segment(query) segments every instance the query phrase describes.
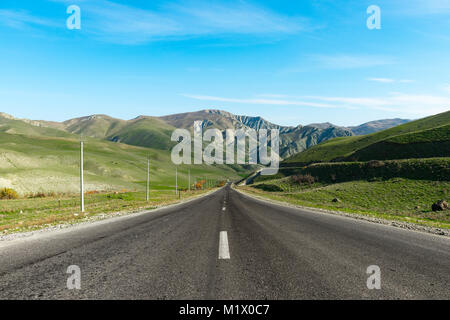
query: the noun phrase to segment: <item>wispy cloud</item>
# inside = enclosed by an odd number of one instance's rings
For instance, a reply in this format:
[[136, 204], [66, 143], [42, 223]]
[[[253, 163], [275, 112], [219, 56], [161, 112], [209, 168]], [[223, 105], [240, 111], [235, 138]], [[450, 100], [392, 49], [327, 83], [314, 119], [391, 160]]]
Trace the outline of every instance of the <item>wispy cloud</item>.
[[413, 80], [405, 79], [398, 80], [389, 78], [367, 78], [368, 81], [370, 81], [382, 83], [392, 83], [396, 82], [403, 83], [410, 83], [414, 82]]
[[319, 96], [310, 96], [294, 97], [283, 99], [265, 99], [243, 98], [228, 98], [212, 96], [186, 94], [183, 96], [193, 99], [205, 101], [214, 101], [244, 104], [251, 104], [281, 106], [292, 106], [322, 108], [359, 109], [368, 109], [385, 111], [400, 114], [407, 114], [416, 116], [434, 114], [446, 111], [450, 109], [450, 98], [442, 96], [397, 93], [393, 93], [387, 96], [378, 98], [370, 97], [341, 97]]
[[319, 65], [325, 68], [334, 69], [344, 69], [365, 68], [392, 64], [396, 61], [391, 57], [376, 55], [355, 55], [339, 54], [337, 55], [315, 55], [311, 57], [314, 62]]
[[445, 15], [450, 13], [450, 0], [397, 0], [388, 4], [395, 6], [391, 11], [400, 15]]
[[225, 102], [245, 104], [268, 105], [278, 105], [289, 106], [287, 105], [296, 106], [302, 106], [322, 108], [335, 108], [336, 106], [329, 104], [307, 101], [296, 100], [276, 99], [266, 99], [244, 98], [230, 98], [211, 96], [201, 95], [183, 94], [183, 96], [197, 100], [208, 101]]
[[370, 81], [384, 83], [392, 83], [396, 81], [394, 79], [386, 78], [369, 78], [366, 80]]
[[338, 106], [342, 105], [355, 107], [361, 109], [369, 109], [386, 111], [396, 113], [416, 115], [425, 115], [434, 114], [446, 111], [450, 109], [450, 97], [421, 94], [412, 94], [400, 93], [396, 92], [384, 97], [375, 98], [371, 97], [310, 97], [315, 101], [334, 102]]
[[54, 20], [40, 17], [33, 16], [32, 14], [27, 11], [23, 10], [16, 10], [0, 9], [0, 24], [6, 25], [6, 26], [18, 29], [24, 29], [30, 27], [42, 26], [47, 27], [57, 27], [58, 25]]
[[291, 33], [300, 31], [304, 29], [303, 23], [306, 22], [304, 18], [291, 18], [277, 14], [264, 8], [253, 5], [243, 1], [232, 1], [225, 3], [190, 1], [186, 1], [181, 3], [168, 5], [168, 9], [189, 22], [196, 22], [193, 32], [200, 33], [249, 33], [253, 34], [258, 33]]
[[[138, 8], [130, 5], [121, 4], [108, 0], [86, 0], [79, 3], [83, 16], [83, 30], [101, 40], [118, 43], [141, 43], [164, 40], [180, 40], [203, 36], [216, 35], [259, 35], [263, 36], [290, 34], [296, 33], [307, 29], [308, 22], [305, 18], [285, 16], [274, 12], [268, 9], [243, 1], [232, 1], [221, 3], [214, 1], [199, 1], [195, 0], [174, 2], [160, 6], [156, 9], [150, 10]], [[73, 2], [68, 0], [52, 0], [50, 1], [63, 3], [67, 5]]]
[[352, 54], [307, 54], [302, 56], [298, 63], [279, 70], [279, 74], [292, 73], [310, 72], [318, 69], [337, 70], [370, 68], [395, 64], [396, 60], [394, 57], [371, 54], [362, 54], [358, 55]]
[[271, 98], [287, 98], [290, 96], [283, 94], [277, 94], [263, 93], [265, 94], [261, 94], [257, 95], [260, 97]]

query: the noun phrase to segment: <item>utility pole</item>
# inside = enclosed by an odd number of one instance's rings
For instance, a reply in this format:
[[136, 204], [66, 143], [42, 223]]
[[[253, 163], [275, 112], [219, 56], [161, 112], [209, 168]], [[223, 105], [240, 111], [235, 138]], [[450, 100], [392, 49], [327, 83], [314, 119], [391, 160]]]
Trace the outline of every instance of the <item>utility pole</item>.
[[149, 156], [147, 156], [147, 175], [146, 192], [146, 200], [148, 203], [149, 199], [149, 173], [150, 167]]
[[188, 169], [188, 190], [191, 191], [191, 185], [190, 180], [191, 182], [190, 175], [190, 169]]
[[178, 192], [178, 181], [177, 166], [176, 169], [176, 183], [175, 194], [179, 193]]
[[83, 141], [80, 141], [80, 192], [81, 208], [81, 212], [83, 212], [85, 211], [84, 206], [84, 188], [83, 169]]

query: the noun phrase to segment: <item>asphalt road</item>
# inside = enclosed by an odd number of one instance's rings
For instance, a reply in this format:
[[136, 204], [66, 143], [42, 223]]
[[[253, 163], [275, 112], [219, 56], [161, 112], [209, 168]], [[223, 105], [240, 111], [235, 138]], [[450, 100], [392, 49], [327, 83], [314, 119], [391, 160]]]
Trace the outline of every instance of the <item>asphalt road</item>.
[[[275, 205], [250, 198], [227, 187], [212, 194], [186, 203], [156, 211], [130, 216], [11, 241], [0, 242], [0, 299], [256, 299], [450, 299], [450, 239], [333, 215], [317, 213]], [[67, 290], [67, 268], [71, 265], [78, 265], [81, 271], [81, 290]], [[381, 289], [367, 289], [367, 270], [370, 264], [379, 266], [381, 273]]]

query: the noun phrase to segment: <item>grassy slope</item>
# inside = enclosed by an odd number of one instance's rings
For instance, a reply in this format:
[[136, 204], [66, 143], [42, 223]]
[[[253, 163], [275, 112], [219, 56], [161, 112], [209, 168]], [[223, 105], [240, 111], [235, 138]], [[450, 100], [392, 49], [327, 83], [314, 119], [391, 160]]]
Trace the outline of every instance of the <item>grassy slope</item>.
[[[79, 143], [76, 136], [64, 137], [32, 136], [0, 132], [0, 187], [12, 187], [22, 194], [36, 191], [75, 192], [79, 187]], [[170, 159], [170, 152], [87, 138], [85, 144], [85, 181], [87, 190], [124, 190], [144, 189], [144, 181], [146, 174], [146, 156], [150, 154], [151, 164], [151, 187], [158, 188], [175, 186], [175, 168]], [[191, 165], [192, 182], [195, 178], [206, 177], [218, 179], [225, 176], [237, 180], [239, 172], [225, 166]], [[179, 166], [179, 185], [183, 187], [187, 186], [187, 171], [189, 166]]]
[[346, 160], [357, 161], [382, 160], [391, 159], [425, 158], [440, 157], [446, 157], [450, 156], [450, 125], [445, 125], [439, 127], [395, 136], [370, 145], [369, 146], [358, 150], [349, 156]]
[[23, 121], [19, 120], [5, 118], [0, 115], [0, 133], [19, 134], [25, 135], [29, 135], [43, 137], [47, 136], [58, 137], [70, 137], [73, 136], [69, 133], [64, 131], [49, 127], [39, 126], [32, 125]]
[[347, 158], [357, 151], [384, 140], [391, 141], [396, 136], [417, 132], [421, 132], [408, 137], [410, 138], [423, 139], [423, 135], [428, 135], [427, 139], [430, 141], [434, 136], [424, 130], [446, 126], [447, 130], [450, 122], [450, 111], [444, 113], [418, 120], [411, 122], [386, 130], [364, 136], [360, 136], [337, 138], [322, 143], [296, 155], [286, 160], [286, 163], [302, 163], [330, 161], [337, 158]]
[[78, 135], [83, 134], [83, 136], [87, 136], [99, 139], [104, 139], [109, 135], [119, 130], [126, 125], [127, 122], [123, 120], [117, 119], [104, 115], [96, 115], [92, 116], [73, 119], [66, 121], [62, 123], [63, 129], [71, 133], [78, 134]]
[[450, 140], [450, 122], [449, 124], [429, 129], [418, 131], [411, 133], [399, 135], [387, 139], [384, 141], [401, 144], [415, 143], [428, 142], [441, 141], [445, 141]]
[[175, 143], [171, 141], [171, 136], [175, 128], [156, 118], [144, 117], [131, 122], [126, 125], [121, 127], [120, 130], [114, 132], [110, 132], [107, 139], [128, 144], [131, 145], [147, 147], [164, 150], [169, 150]]
[[[450, 215], [448, 211], [436, 212], [431, 211], [431, 204], [438, 199], [447, 199], [450, 195], [450, 181], [413, 180], [398, 178], [394, 178], [384, 181], [355, 181], [331, 184], [316, 183], [312, 185], [301, 185], [291, 182], [290, 178], [285, 178], [262, 182], [243, 189], [248, 192], [268, 198], [298, 205], [369, 215], [382, 218], [414, 222], [429, 226], [450, 228]], [[264, 189], [273, 184], [280, 191], [274, 192], [262, 191], [258, 186]], [[337, 203], [331, 202], [335, 197], [342, 201]]]
[[[86, 117], [72, 119], [67, 121], [62, 124], [62, 129], [68, 132], [89, 137], [125, 143], [131, 145], [140, 146], [164, 150], [169, 150], [173, 145], [170, 138], [172, 133], [175, 129], [174, 127], [157, 118], [151, 117], [139, 117], [128, 121], [114, 118], [104, 115], [94, 115]], [[61, 128], [61, 124], [57, 125]]]

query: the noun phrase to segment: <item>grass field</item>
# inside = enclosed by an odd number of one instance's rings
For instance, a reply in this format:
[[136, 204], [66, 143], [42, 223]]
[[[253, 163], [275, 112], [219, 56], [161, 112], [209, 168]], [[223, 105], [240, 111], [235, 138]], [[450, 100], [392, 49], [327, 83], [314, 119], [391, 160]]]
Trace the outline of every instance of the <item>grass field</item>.
[[[450, 195], [450, 181], [413, 180], [400, 178], [394, 178], [383, 181], [353, 181], [333, 184], [315, 183], [311, 185], [307, 184], [300, 185], [292, 182], [290, 177], [261, 182], [251, 186], [241, 187], [247, 192], [268, 198], [302, 206], [319, 208], [368, 215], [386, 219], [406, 221], [434, 227], [450, 228], [450, 211], [432, 212], [431, 204], [441, 199], [448, 199]], [[277, 186], [272, 189], [276, 192], [263, 191], [271, 189], [270, 185]], [[340, 202], [332, 202], [333, 198], [338, 198]]]
[[57, 195], [41, 198], [25, 198], [14, 200], [0, 200], [0, 234], [6, 234], [43, 228], [63, 223], [73, 223], [85, 221], [88, 219], [108, 217], [108, 214], [119, 212], [129, 212], [152, 209], [162, 205], [166, 205], [180, 201], [180, 199], [185, 199], [198, 196], [208, 191], [208, 189], [202, 190], [194, 190], [182, 192], [177, 196], [173, 190], [153, 189], [150, 192], [149, 202], [147, 202], [145, 192], [121, 192], [99, 193], [88, 193], [85, 197], [85, 213], [80, 213], [80, 200], [78, 195]]

